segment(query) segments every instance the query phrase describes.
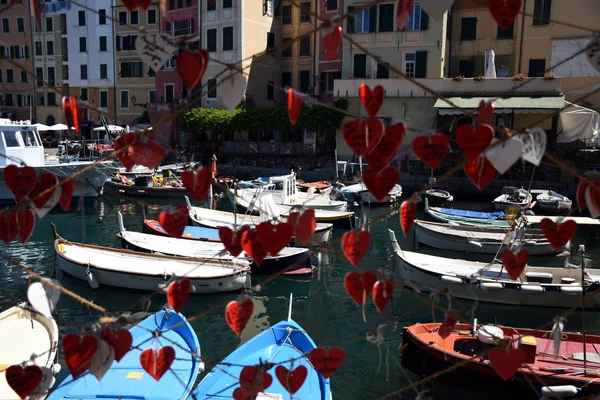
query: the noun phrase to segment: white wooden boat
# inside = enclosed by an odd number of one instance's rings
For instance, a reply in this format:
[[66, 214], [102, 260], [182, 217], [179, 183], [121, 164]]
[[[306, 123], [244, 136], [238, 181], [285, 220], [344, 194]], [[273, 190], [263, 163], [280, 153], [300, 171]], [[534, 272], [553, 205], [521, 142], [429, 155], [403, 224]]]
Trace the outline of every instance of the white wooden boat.
[[[59, 338], [59, 330], [54, 318], [48, 318], [32, 310], [27, 303], [22, 303], [0, 313], [0, 352], [1, 358], [0, 371], [0, 400], [18, 400], [18, 395], [11, 389], [6, 380], [5, 371], [10, 365], [20, 365], [31, 360], [33, 354], [39, 355], [32, 362], [43, 370], [45, 379], [51, 379], [48, 388], [53, 387], [55, 380], [54, 375], [60, 371], [61, 367], [57, 362], [57, 353]], [[43, 394], [35, 392], [36, 398], [44, 398]]]
[[399, 201], [402, 194], [402, 188], [400, 184], [395, 184], [388, 194], [381, 200], [376, 199], [368, 190], [362, 191], [358, 194], [360, 198], [363, 203], [376, 204], [386, 204], [395, 202]]
[[57, 264], [63, 272], [76, 278], [90, 282], [92, 289], [104, 285], [132, 289], [154, 291], [160, 289], [173, 277], [185, 277], [190, 280], [191, 288], [190, 292], [201, 294], [237, 291], [250, 286], [249, 267], [236, 261], [214, 260], [195, 258], [184, 259], [180, 257], [176, 257], [157, 254], [148, 254], [131, 251], [70, 242], [57, 235], [55, 226], [52, 224], [55, 241], [54, 246]]
[[509, 227], [508, 221], [504, 220], [505, 214], [501, 211], [491, 212], [493, 213], [475, 211], [459, 209], [439, 207], [430, 207], [428, 198], [424, 198], [425, 208], [425, 213], [435, 220], [441, 222], [472, 226], [493, 226], [502, 227], [508, 229]]
[[428, 201], [430, 205], [435, 206], [441, 206], [454, 200], [452, 195], [447, 191], [439, 189], [430, 189], [425, 192], [424, 196]]
[[496, 210], [506, 212], [509, 208], [514, 207], [525, 208], [529, 207], [532, 202], [532, 195], [526, 190], [522, 188], [518, 189], [514, 187], [504, 187], [500, 196], [499, 196], [492, 202]]
[[502, 245], [506, 246], [514, 240], [520, 244], [522, 249], [527, 250], [531, 256], [546, 255], [554, 255], [570, 249], [570, 241], [561, 249], [555, 249], [548, 241], [540, 229], [519, 228], [514, 232], [507, 228], [488, 226], [469, 226], [447, 223], [430, 222], [421, 220], [415, 220], [415, 233], [417, 241], [428, 246], [445, 250], [489, 254], [496, 254]]
[[[214, 228], [218, 229], [224, 226], [232, 229], [244, 225], [257, 225], [266, 220], [282, 219], [284, 223], [287, 218], [282, 218], [278, 215], [270, 216], [264, 209], [261, 213], [260, 217], [246, 214], [242, 215], [230, 212], [210, 209], [192, 206], [188, 197], [185, 196], [186, 202], [188, 209], [190, 219], [194, 225], [209, 228]], [[333, 224], [329, 223], [317, 223], [316, 230], [307, 246], [321, 246], [319, 245], [330, 243], [333, 229]], [[300, 245], [297, 241], [295, 245]]]
[[536, 200], [536, 204], [541, 210], [553, 213], [565, 213], [571, 210], [572, 202], [569, 198], [551, 190], [541, 192], [537, 195]]
[[[579, 307], [581, 304], [583, 288], [581, 284], [581, 269], [569, 263], [566, 267], [535, 267], [528, 265], [516, 281], [510, 278], [501, 264], [496, 262], [486, 263], [440, 257], [402, 250], [399, 245], [393, 230], [388, 230], [394, 253], [394, 270], [398, 272], [403, 284], [412, 288], [431, 293], [449, 291], [455, 298], [500, 304], [566, 308]], [[591, 275], [585, 280], [586, 292], [586, 308], [600, 309], [600, 298], [593, 293], [600, 287], [600, 275]]]

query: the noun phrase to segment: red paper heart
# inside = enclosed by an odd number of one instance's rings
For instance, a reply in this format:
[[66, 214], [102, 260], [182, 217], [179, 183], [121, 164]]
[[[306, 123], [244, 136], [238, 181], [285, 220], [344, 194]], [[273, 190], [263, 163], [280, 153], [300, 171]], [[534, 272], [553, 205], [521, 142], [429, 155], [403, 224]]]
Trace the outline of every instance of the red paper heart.
[[9, 165], [4, 168], [4, 181], [13, 194], [17, 202], [19, 202], [32, 191], [36, 184], [37, 180], [37, 173], [35, 169], [31, 167], [18, 167], [14, 165]]
[[293, 235], [294, 230], [290, 224], [283, 222], [277, 224], [273, 224], [269, 221], [266, 221], [259, 224], [256, 228], [258, 239], [262, 246], [272, 257], [276, 257], [282, 249], [288, 245]]
[[145, 10], [148, 8], [152, 1], [153, 0], [122, 0], [124, 6], [130, 11], [134, 10], [139, 7]]
[[101, 338], [107, 342], [114, 350], [114, 357], [117, 362], [121, 360], [129, 351], [132, 345], [132, 335], [128, 330], [124, 329], [118, 330], [116, 331], [109, 327], [105, 327], [101, 332]]
[[211, 185], [213, 180], [212, 174], [210, 168], [202, 168], [201, 170], [196, 172], [190, 171], [186, 171], [182, 172], [181, 176], [181, 180], [184, 186], [191, 195], [198, 201], [203, 202], [208, 194]]
[[588, 186], [588, 182], [586, 181], [581, 181], [578, 187], [576, 197], [577, 202], [580, 213], [582, 213], [587, 210], [587, 206], [585, 198], [585, 193]]
[[25, 244], [30, 237], [34, 229], [35, 223], [35, 215], [32, 209], [20, 209], [15, 212], [16, 216], [17, 231], [17, 235], [18, 239], [21, 244]]
[[[128, 151], [129, 146], [136, 140], [136, 136], [133, 132], [119, 136], [114, 143], [114, 147], [115, 155], [127, 170], [131, 170], [135, 163], [130, 157]], [[120, 151], [123, 147], [125, 150]]]
[[475, 131], [470, 124], [463, 124], [457, 127], [455, 134], [456, 141], [468, 160], [474, 160], [489, 146], [494, 136], [494, 130], [488, 125], [478, 125]]
[[150, 169], [152, 169], [159, 165], [166, 154], [166, 150], [155, 138], [140, 138], [133, 144], [128, 147], [128, 153], [129, 157], [134, 163], [145, 166]]
[[200, 82], [206, 71], [209, 61], [209, 53], [204, 48], [195, 52], [185, 51], [181, 51], [176, 60], [177, 69], [185, 85], [191, 90]]
[[376, 117], [382, 103], [384, 95], [384, 88], [380, 85], [376, 86], [373, 91], [365, 84], [361, 84], [359, 88], [359, 96], [362, 104], [365, 110], [370, 117]]
[[376, 146], [370, 147], [371, 149], [365, 156], [365, 160], [369, 163], [369, 168], [377, 172], [381, 171], [384, 168], [394, 159], [399, 148], [405, 136], [407, 126], [403, 123], [400, 123], [388, 126], [385, 133], [381, 138]]
[[586, 206], [592, 218], [597, 218], [600, 214], [600, 189], [597, 188], [600, 187], [600, 180], [595, 180], [593, 185], [587, 185], [584, 195], [585, 199]]
[[186, 301], [189, 295], [190, 289], [190, 283], [189, 279], [185, 278], [179, 282], [176, 281], [171, 283], [169, 286], [167, 296], [168, 302], [175, 312], [179, 313], [183, 308]]
[[256, 366], [245, 366], [242, 370], [239, 377], [240, 385], [239, 389], [243, 389], [243, 391], [248, 393], [252, 399], [255, 398], [258, 393], [263, 391], [269, 387], [272, 383], [272, 376], [266, 372], [262, 371]]
[[503, 252], [502, 256], [502, 260], [505, 268], [508, 274], [512, 280], [516, 280], [521, 274], [525, 268], [528, 260], [529, 254], [526, 250], [522, 250], [515, 255], [512, 251], [507, 249]]
[[439, 335], [443, 338], [448, 337], [453, 330], [460, 317], [461, 312], [457, 310], [448, 310], [445, 314], [444, 319], [438, 330]]
[[98, 348], [98, 341], [96, 337], [90, 336], [81, 337], [76, 334], [67, 334], [63, 340], [63, 352], [67, 366], [73, 378], [76, 379], [89, 369], [90, 363]]
[[289, 370], [285, 367], [280, 365], [276, 367], [275, 373], [277, 378], [283, 387], [291, 394], [295, 394], [301, 387], [305, 381], [308, 371], [306, 367], [300, 366], [293, 370]]
[[333, 31], [323, 36], [323, 42], [327, 57], [329, 61], [333, 61], [338, 51], [341, 41], [343, 33], [341, 25], [333, 28]]
[[74, 179], [67, 179], [61, 184], [62, 190], [61, 195], [59, 201], [60, 206], [64, 211], [68, 211], [70, 207], [72, 200], [75, 187], [75, 183]]
[[24, 399], [36, 391], [40, 384], [43, 378], [43, 371], [38, 365], [29, 365], [24, 368], [19, 365], [13, 365], [5, 370], [5, 377], [8, 384], [21, 399]]
[[297, 121], [299, 117], [303, 101], [301, 96], [296, 96], [295, 91], [291, 88], [289, 88], [287, 94], [287, 104], [289, 120], [292, 125], [296, 125]]
[[417, 212], [417, 204], [411, 201], [404, 201], [401, 206], [400, 211], [400, 223], [404, 236], [407, 237], [410, 230], [414, 223], [414, 219], [416, 218]]
[[[41, 0], [31, 0], [30, 5], [31, 3], [32, 13], [34, 15], [34, 19], [37, 31], [41, 33], [41, 19], [42, 11], [45, 7], [42, 5], [44, 4], [39, 1]], [[11, 4], [14, 4], [16, 0], [11, 0]], [[41, 85], [45, 84], [43, 82], [39, 84]]]
[[241, 245], [246, 254], [252, 259], [257, 266], [260, 266], [262, 262], [267, 255], [268, 251], [264, 247], [259, 240], [256, 231], [253, 229], [248, 229], [242, 236]]
[[242, 226], [236, 231], [224, 226], [219, 228], [219, 237], [225, 248], [227, 250], [235, 257], [239, 256], [243, 250], [241, 243], [243, 233], [251, 228], [247, 225]]
[[317, 224], [314, 209], [307, 209], [298, 217], [298, 221], [294, 228], [294, 234], [297, 240], [303, 245], [307, 245], [313, 236], [316, 230]]
[[519, 369], [525, 360], [525, 354], [522, 350], [513, 348], [511, 349], [493, 349], [489, 354], [489, 359], [492, 367], [496, 372], [504, 381], [508, 381]]
[[170, 367], [175, 359], [175, 351], [171, 346], [162, 347], [159, 351], [152, 349], [147, 349], [142, 352], [140, 356], [140, 362], [143, 369], [158, 382]]
[[254, 308], [254, 304], [252, 299], [248, 298], [241, 302], [237, 301], [231, 301], [227, 306], [225, 312], [225, 318], [227, 323], [234, 332], [239, 336], [247, 324], [253, 312]]
[[18, 223], [17, 210], [9, 208], [0, 212], [0, 240], [1, 240], [8, 244], [17, 236], [18, 230]]
[[475, 185], [479, 190], [483, 190], [496, 176], [499, 173], [484, 155], [469, 162], [463, 166], [464, 171], [467, 176]]
[[357, 266], [367, 253], [371, 243], [371, 234], [367, 231], [349, 231], [343, 235], [341, 243], [343, 251], [347, 258], [353, 266]]
[[384, 281], [378, 281], [374, 284], [372, 294], [375, 305], [378, 311], [382, 313], [392, 297], [394, 286], [392, 280], [388, 280]]
[[77, 135], [80, 135], [81, 131], [81, 120], [77, 103], [76, 99], [74, 97], [64, 96], [62, 106], [63, 104], [63, 112], [65, 119], [65, 121], [69, 129], [73, 127]]
[[576, 232], [578, 227], [576, 222], [573, 220], [567, 220], [559, 224], [557, 224], [549, 218], [545, 218], [540, 221], [540, 228], [544, 235], [555, 249], [559, 249], [563, 248]]
[[477, 116], [477, 119], [479, 123], [490, 123], [492, 120], [493, 115], [495, 107], [494, 108], [493, 102], [486, 103], [484, 100], [481, 100], [479, 104]]
[[56, 185], [58, 184], [58, 178], [53, 174], [48, 172], [38, 176], [36, 184], [32, 191], [30, 192], [29, 196], [32, 200], [35, 206], [40, 209], [44, 207], [52, 197], [56, 189]]
[[407, 24], [410, 20], [411, 15], [412, 11], [413, 0], [398, 0], [395, 19], [396, 25], [398, 30], [403, 30]]
[[365, 122], [358, 119], [346, 122], [343, 126], [343, 135], [345, 140], [357, 157], [361, 157], [370, 149], [377, 145], [383, 135], [383, 124], [379, 118], [371, 118]]
[[399, 177], [398, 171], [393, 167], [387, 166], [378, 173], [369, 168], [362, 173], [363, 182], [370, 192], [377, 200], [382, 201], [388, 194], [398, 181]]
[[488, 0], [488, 7], [492, 15], [500, 27], [504, 30], [510, 27], [513, 22], [520, 11], [522, 3], [522, 0]]
[[412, 148], [416, 156], [426, 165], [432, 169], [437, 168], [444, 158], [448, 150], [449, 144], [448, 137], [442, 133], [437, 133], [430, 136], [420, 136], [414, 139], [412, 143]]
[[377, 276], [373, 273], [369, 271], [362, 274], [358, 272], [354, 271], [346, 274], [344, 281], [344, 287], [349, 296], [353, 299], [355, 303], [359, 306], [363, 305], [367, 297], [372, 293], [374, 285], [377, 280]]
[[160, 213], [158, 220], [160, 224], [167, 234], [172, 237], [176, 238], [180, 238], [182, 237], [188, 222], [188, 210], [186, 205], [179, 205], [175, 210], [171, 211], [165, 211]]
[[326, 379], [327, 379], [337, 371], [343, 365], [345, 358], [345, 352], [340, 348], [332, 348], [328, 349], [322, 348], [315, 348], [310, 352], [309, 357], [311, 363], [316, 370]]

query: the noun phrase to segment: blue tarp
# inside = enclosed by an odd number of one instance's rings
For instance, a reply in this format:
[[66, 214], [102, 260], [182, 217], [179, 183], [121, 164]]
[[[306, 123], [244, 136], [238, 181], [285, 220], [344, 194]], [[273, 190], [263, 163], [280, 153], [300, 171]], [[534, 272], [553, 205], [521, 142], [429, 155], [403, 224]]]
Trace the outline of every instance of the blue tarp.
[[441, 208], [439, 212], [446, 214], [463, 217], [491, 220], [497, 219], [503, 217], [504, 217], [504, 212], [500, 211], [493, 212], [491, 213], [466, 210], [446, 208]]

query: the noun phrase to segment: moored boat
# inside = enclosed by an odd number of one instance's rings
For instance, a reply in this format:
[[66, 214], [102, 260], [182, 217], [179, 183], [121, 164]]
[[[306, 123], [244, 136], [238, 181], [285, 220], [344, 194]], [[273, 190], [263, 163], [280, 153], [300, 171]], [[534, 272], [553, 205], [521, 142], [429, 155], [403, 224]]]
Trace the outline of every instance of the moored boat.
[[105, 181], [102, 190], [103, 194], [109, 194], [134, 197], [180, 198], [186, 193], [186, 188], [177, 179], [171, 178], [146, 176], [136, 177], [132, 180], [122, 175], [118, 175]]
[[529, 207], [532, 202], [532, 195], [526, 190], [522, 188], [518, 189], [514, 187], [504, 187], [500, 196], [499, 196], [492, 202], [496, 210], [501, 211], [507, 212], [509, 208], [516, 207], [523, 209]]
[[[220, 242], [220, 239], [218, 229], [209, 228], [198, 226], [186, 226], [182, 235], [182, 238], [192, 240], [212, 242]], [[143, 219], [143, 232], [148, 234], [161, 236], [165, 237], [169, 237], [169, 235], [160, 224], [158, 220]]]
[[557, 214], [562, 213], [567, 213], [571, 210], [572, 202], [569, 198], [551, 190], [541, 192], [537, 195], [536, 200], [536, 204], [539, 209], [543, 211]]
[[371, 193], [368, 189], [360, 192], [359, 195], [360, 198], [363, 203], [367, 203], [372, 205], [393, 203], [399, 201], [402, 194], [402, 186], [396, 183], [386, 196], [381, 200], [376, 199]]
[[309, 182], [300, 181], [296, 184], [300, 192], [308, 192], [313, 191], [317, 193], [328, 195], [331, 191], [332, 187], [331, 183], [327, 181], [323, 181]]
[[429, 189], [424, 193], [424, 197], [428, 200], [429, 204], [433, 206], [441, 206], [451, 202], [454, 200], [453, 196], [447, 191], [439, 189]]
[[437, 207], [430, 207], [427, 197], [425, 199], [425, 213], [437, 221], [445, 223], [457, 223], [462, 225], [479, 226], [494, 226], [498, 227], [509, 228], [508, 220], [502, 219], [506, 216], [503, 211], [492, 212], [492, 213], [467, 210]]

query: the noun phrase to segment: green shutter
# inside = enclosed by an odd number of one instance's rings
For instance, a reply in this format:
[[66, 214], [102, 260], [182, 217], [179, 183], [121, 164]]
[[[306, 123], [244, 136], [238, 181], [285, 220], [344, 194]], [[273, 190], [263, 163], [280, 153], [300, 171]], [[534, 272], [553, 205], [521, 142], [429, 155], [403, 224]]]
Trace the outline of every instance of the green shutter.
[[427, 13], [422, 9], [421, 10], [421, 31], [425, 31], [428, 30], [429, 24], [429, 17]]
[[321, 74], [320, 72], [320, 92], [325, 92], [327, 88], [325, 87], [326, 85], [326, 78], [325, 80], [326, 73], [322, 72]]
[[[347, 20], [347, 33], [350, 34], [354, 33], [355, 31], [355, 21], [354, 16], [350, 16]], [[349, 14], [350, 13], [353, 13], [355, 9], [355, 6], [348, 6], [347, 10]]]
[[377, 6], [372, 6], [371, 8], [370, 6], [369, 25], [369, 32], [374, 33], [372, 32], [377, 32]]
[[427, 51], [418, 51], [416, 52], [415, 69], [415, 78], [426, 78], [427, 72]]

